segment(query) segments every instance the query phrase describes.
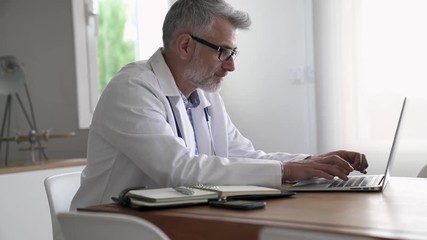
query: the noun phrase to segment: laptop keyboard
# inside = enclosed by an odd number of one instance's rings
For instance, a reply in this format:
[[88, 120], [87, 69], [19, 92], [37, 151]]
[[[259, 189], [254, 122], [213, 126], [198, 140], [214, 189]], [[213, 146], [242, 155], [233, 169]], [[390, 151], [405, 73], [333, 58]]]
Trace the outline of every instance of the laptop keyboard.
[[328, 188], [345, 187], [358, 187], [369, 186], [373, 180], [375, 178], [372, 176], [358, 176], [354, 177], [349, 177], [349, 180], [346, 181], [339, 179], [334, 180], [328, 187]]

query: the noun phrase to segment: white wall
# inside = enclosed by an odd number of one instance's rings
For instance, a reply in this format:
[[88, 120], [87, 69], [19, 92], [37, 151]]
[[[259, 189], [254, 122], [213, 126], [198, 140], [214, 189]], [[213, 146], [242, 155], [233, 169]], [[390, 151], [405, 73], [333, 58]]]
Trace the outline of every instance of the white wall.
[[314, 98], [314, 85], [311, 78], [302, 83], [295, 83], [290, 76], [290, 71], [307, 67], [313, 68], [311, 18], [311, 0], [296, 1], [292, 0], [266, 0], [260, 1], [232, 0], [227, 1], [237, 8], [248, 12], [252, 19], [252, 28], [248, 31], [240, 31], [237, 38], [239, 54], [235, 62], [236, 69], [225, 81], [221, 92], [231, 117], [243, 134], [253, 141], [255, 147], [268, 151], [280, 151], [312, 153], [316, 153], [316, 141]]
[[50, 212], [44, 185], [44, 179], [53, 175], [68, 172], [79, 171], [83, 170], [83, 166], [69, 167], [8, 174], [0, 174], [0, 189], [1, 193], [0, 202], [0, 239], [3, 240], [48, 240], [52, 239], [52, 230]]

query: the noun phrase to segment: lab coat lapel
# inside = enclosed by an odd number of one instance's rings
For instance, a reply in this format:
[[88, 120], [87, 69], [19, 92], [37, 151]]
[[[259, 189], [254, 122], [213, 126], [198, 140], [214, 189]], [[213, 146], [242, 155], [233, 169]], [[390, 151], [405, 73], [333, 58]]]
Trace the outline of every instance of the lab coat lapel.
[[214, 143], [210, 131], [210, 117], [207, 111], [205, 115], [205, 110], [210, 106], [210, 102], [205, 98], [204, 94], [199, 91], [199, 96], [200, 102], [199, 106], [193, 109], [193, 121], [196, 134], [197, 143], [199, 154], [205, 154], [210, 155], [215, 154], [214, 147]]
[[[226, 122], [229, 121], [228, 117], [225, 111], [219, 107], [214, 108], [209, 108], [209, 113], [211, 121], [211, 127], [212, 137], [214, 142], [215, 152], [217, 156], [228, 157], [229, 149], [228, 150], [229, 144], [228, 137], [232, 138], [235, 136], [228, 136], [229, 132]], [[210, 98], [212, 106], [223, 106], [222, 100], [219, 98]]]
[[162, 55], [161, 50], [163, 49], [158, 49], [158, 51], [149, 59], [149, 63], [154, 72], [157, 77], [158, 84], [161, 90], [168, 100], [174, 116], [175, 123], [178, 127], [182, 138], [185, 142], [187, 147], [191, 148], [192, 152], [195, 153], [195, 144], [194, 133], [193, 128], [189, 119], [183, 102], [180, 95], [179, 91], [172, 74], [165, 61]]

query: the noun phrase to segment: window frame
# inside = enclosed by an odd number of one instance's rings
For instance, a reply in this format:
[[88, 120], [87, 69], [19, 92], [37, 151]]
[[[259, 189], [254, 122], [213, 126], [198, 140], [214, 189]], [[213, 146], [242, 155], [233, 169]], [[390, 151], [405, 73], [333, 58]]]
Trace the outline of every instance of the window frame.
[[80, 129], [88, 129], [92, 120], [92, 116], [100, 94], [99, 94], [97, 85], [98, 81], [96, 41], [97, 15], [92, 10], [92, 0], [72, 0], [72, 11], [73, 21], [75, 62], [76, 70], [76, 79], [78, 118], [78, 125]]

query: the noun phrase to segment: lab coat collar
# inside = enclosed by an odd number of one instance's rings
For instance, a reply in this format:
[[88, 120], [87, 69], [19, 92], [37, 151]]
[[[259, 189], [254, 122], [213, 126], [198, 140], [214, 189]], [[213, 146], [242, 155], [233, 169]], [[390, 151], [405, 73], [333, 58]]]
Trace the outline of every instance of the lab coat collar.
[[162, 92], [163, 92], [165, 96], [180, 96], [179, 91], [172, 74], [162, 54], [162, 48], [160, 48], [149, 58], [148, 63], [151, 67], [152, 68], [154, 73], [157, 77], [158, 83]]

